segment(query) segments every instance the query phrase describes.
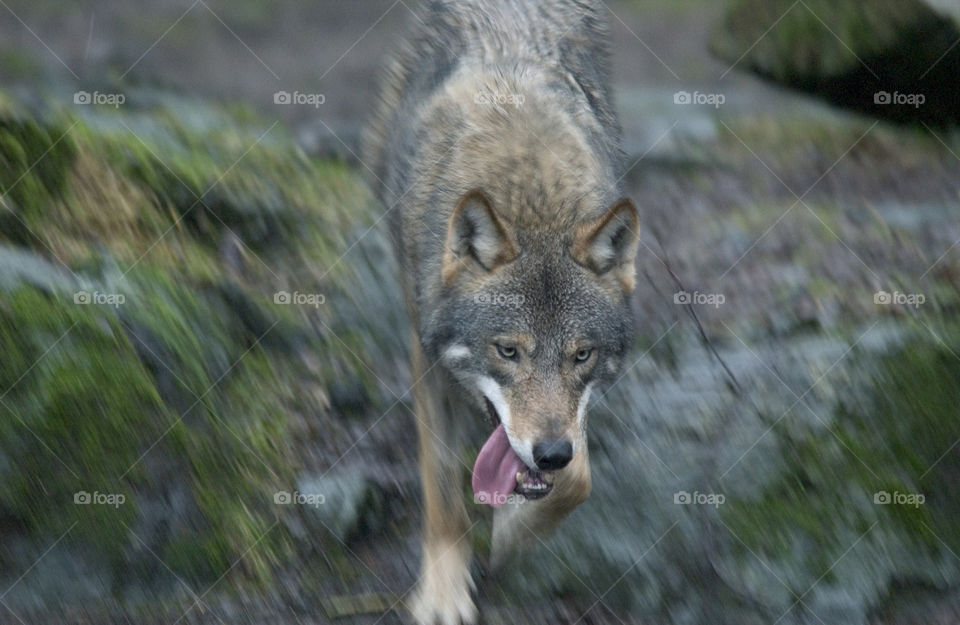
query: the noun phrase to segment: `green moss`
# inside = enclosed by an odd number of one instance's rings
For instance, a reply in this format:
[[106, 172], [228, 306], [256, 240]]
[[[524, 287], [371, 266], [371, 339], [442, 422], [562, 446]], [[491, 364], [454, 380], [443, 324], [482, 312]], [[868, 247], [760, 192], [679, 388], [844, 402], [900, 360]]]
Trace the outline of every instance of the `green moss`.
[[173, 377], [164, 399], [184, 418], [170, 431], [165, 450], [189, 476], [196, 513], [205, 521], [202, 531], [177, 536], [161, 550], [172, 568], [189, 579], [202, 580], [221, 574], [241, 554], [257, 544], [244, 558], [244, 570], [251, 579], [264, 583], [271, 578], [271, 566], [286, 553], [283, 533], [275, 528], [265, 537], [277, 515], [271, 495], [293, 481], [287, 451], [284, 407], [291, 399], [290, 381], [297, 377], [278, 352], [269, 350], [260, 335], [254, 335], [215, 290], [185, 289], [172, 278], [148, 267], [130, 278], [140, 295], [126, 315], [131, 332], [138, 331], [152, 348], [151, 355], [159, 360], [159, 377]]
[[202, 283], [194, 284], [192, 289], [183, 289], [183, 277], [168, 273], [154, 266], [143, 263], [125, 278], [125, 283], [137, 292], [137, 302], [124, 311], [133, 332], [163, 352], [154, 354], [164, 364], [177, 372], [176, 382], [194, 395], [200, 395], [236, 361], [253, 339], [245, 337], [245, 341], [233, 340], [241, 333], [231, 312], [222, 310], [223, 303], [215, 298], [203, 296]]
[[[292, 147], [282, 128], [262, 123], [240, 126], [226, 114], [218, 118], [204, 110], [187, 119], [171, 110], [161, 109], [147, 119], [129, 118], [122, 124], [112, 125], [102, 119], [96, 127], [86, 127], [81, 131], [94, 150], [104, 155], [113, 168], [126, 177], [143, 185], [163, 203], [171, 206], [197, 236], [215, 243], [227, 227], [235, 230], [251, 245], [260, 246], [281, 236], [295, 234], [299, 218], [322, 193], [312, 165], [302, 152]], [[283, 147], [278, 149], [277, 141], [283, 141]]]
[[[164, 474], [147, 474], [146, 467], [157, 467], [146, 454], [172, 460], [178, 479], [186, 479], [193, 499], [195, 527], [176, 534], [160, 548], [171, 569], [193, 580], [209, 580], [222, 574], [238, 556], [257, 544], [244, 558], [244, 571], [253, 580], [268, 581], [272, 565], [288, 552], [284, 533], [275, 528], [264, 538], [276, 517], [271, 494], [291, 483], [290, 463], [286, 457], [284, 403], [292, 399], [287, 381], [295, 377], [277, 357], [239, 336], [238, 321], [215, 311], [217, 306], [175, 287], [150, 270], [150, 292], [138, 278], [131, 283], [120, 322], [112, 311], [48, 297], [28, 288], [17, 290], [0, 309], [0, 343], [9, 357], [0, 362], [0, 378], [9, 389], [24, 371], [29, 371], [5, 398], [5, 405], [17, 418], [0, 421], [0, 440], [12, 467], [18, 467], [1, 482], [0, 502], [37, 533], [57, 536], [75, 521], [74, 538], [95, 546], [98, 554], [118, 566], [124, 561], [125, 542], [116, 539], [137, 521], [137, 495], [151, 492], [164, 481]], [[73, 494], [80, 491], [124, 494], [127, 500], [121, 507], [73, 505]], [[161, 362], [151, 373], [136, 353], [141, 339]], [[161, 390], [157, 380], [168, 372], [181, 384]], [[127, 339], [144, 319], [150, 323], [149, 332]]]
[[[951, 79], [957, 74], [960, 55], [947, 53], [947, 48], [958, 37], [958, 24], [922, 0], [849, 0], [845, 2], [814, 0], [799, 3], [788, 0], [738, 0], [733, 2], [710, 40], [711, 51], [733, 67], [754, 72], [765, 78], [819, 95], [837, 104], [901, 122], [922, 120], [946, 127], [956, 123], [958, 116], [956, 84]], [[892, 105], [874, 100], [880, 91], [926, 95], [922, 106]]]
[[[279, 127], [257, 142], [267, 125], [245, 110], [227, 112], [201, 105], [184, 110], [162, 107], [149, 113], [91, 112], [54, 146], [65, 126], [8, 120], [0, 124], [0, 183], [32, 235], [16, 236], [4, 221], [0, 238], [64, 260], [92, 290], [124, 294], [125, 302], [117, 308], [73, 303], [72, 293], [45, 294], [31, 287], [18, 288], [0, 299], [0, 388], [0, 411], [16, 417], [0, 419], [0, 506], [47, 546], [75, 522], [71, 543], [90, 546], [95, 557], [111, 564], [120, 583], [123, 572], [146, 566], [127, 539], [130, 530], [174, 520], [151, 547], [177, 575], [197, 584], [216, 580], [243, 556], [233, 575], [268, 584], [276, 566], [292, 553], [290, 536], [277, 519], [291, 510], [274, 505], [273, 493], [292, 488], [297, 457], [286, 413], [303, 407], [300, 386], [360, 382], [369, 398], [377, 396], [380, 382], [366, 367], [397, 341], [372, 344], [353, 311], [372, 316], [355, 284], [371, 282], [370, 270], [339, 259], [376, 219], [375, 204], [356, 173], [344, 165], [306, 159]], [[273, 293], [279, 290], [324, 293], [329, 303], [321, 308], [273, 305]], [[125, 494], [126, 501], [120, 508], [72, 504], [76, 491]], [[221, 246], [229, 228], [241, 238], [242, 271], [223, 262]], [[318, 371], [306, 372], [291, 355], [297, 349], [324, 355]], [[325, 556], [345, 572], [353, 567], [353, 559], [334, 545]], [[339, 334], [319, 339], [311, 324], [317, 315]], [[169, 505], [170, 488], [180, 494], [168, 520], [156, 511]], [[48, 155], [13, 188], [13, 183], [48, 149]], [[209, 210], [193, 204], [204, 193]]]
[[69, 125], [51, 124], [41, 124], [36, 121], [9, 116], [0, 119], [0, 196], [7, 209], [18, 217], [5, 216], [2, 230], [18, 242], [27, 242], [32, 237], [22, 229], [22, 222], [32, 215], [43, 211], [48, 204], [64, 193], [67, 174], [72, 165], [76, 152], [72, 139], [68, 132]]
[[[6, 356], [0, 363], [0, 380], [20, 379], [5, 398], [2, 408], [9, 415], [0, 421], [0, 444], [14, 469], [0, 481], [0, 501], [35, 532], [57, 536], [75, 524], [72, 536], [93, 544], [106, 560], [120, 561], [124, 544], [116, 538], [125, 533], [123, 525], [132, 523], [137, 514], [135, 486], [142, 477], [136, 469], [121, 479], [150, 441], [159, 434], [157, 426], [166, 412], [147, 371], [143, 368], [116, 319], [95, 306], [79, 306], [64, 298], [51, 298], [26, 287], [11, 293], [0, 307], [0, 343]], [[127, 501], [118, 507], [74, 504], [75, 492], [123, 494]]]
[[[203, 423], [195, 423], [193, 428], [202, 427], [218, 433], [216, 437], [190, 437], [179, 441], [178, 447], [190, 464], [195, 477], [194, 490], [198, 507], [211, 524], [209, 551], [215, 551], [217, 556], [195, 563], [216, 568], [223, 558], [232, 558], [258, 544], [244, 559], [245, 570], [255, 580], [266, 581], [272, 577], [272, 567], [289, 554], [289, 546], [283, 531], [275, 527], [277, 513], [273, 498], [275, 492], [286, 489], [293, 479], [285, 447], [287, 421], [282, 407], [291, 398], [285, 391], [289, 374], [269, 359], [260, 348], [245, 356], [239, 371], [233, 375], [219, 394], [223, 403], [206, 412]], [[187, 573], [195, 575], [203, 571], [187, 569]]]
[[880, 54], [906, 30], [916, 26], [929, 11], [921, 12], [917, 3], [898, 0], [858, 0], [840, 4], [829, 0], [811, 0], [794, 6], [790, 0], [737, 0], [727, 14], [721, 29], [710, 42], [714, 53], [733, 62], [746, 55], [745, 63], [753, 66], [763, 73], [784, 80], [791, 80], [796, 76], [841, 74], [858, 68], [861, 58], [868, 59]]
[[277, 279], [276, 263], [292, 262], [331, 268], [328, 279], [339, 280], [350, 267], [338, 259], [360, 234], [356, 229], [365, 219], [373, 223], [376, 205], [357, 174], [344, 164], [313, 161], [303, 154], [280, 126], [272, 126], [241, 107], [225, 110], [198, 103], [165, 100], [149, 113], [91, 112], [81, 120], [61, 116], [55, 123], [23, 121], [9, 113], [0, 120], [0, 191], [8, 192], [7, 205], [16, 215], [0, 210], [0, 237], [57, 256], [72, 264], [88, 263], [106, 245], [117, 259], [130, 265], [145, 258], [184, 267], [191, 276], [214, 280], [219, 275], [217, 249], [228, 232], [242, 239], [250, 278]]
[[[960, 438], [960, 421], [956, 417], [956, 399], [960, 394], [960, 361], [954, 356], [960, 346], [960, 331], [955, 327], [938, 332], [947, 343], [942, 344], [919, 331], [896, 352], [861, 366], [873, 372], [869, 395], [858, 400], [856, 392], [847, 393], [845, 403], [837, 406], [829, 431], [790, 426], [789, 417], [774, 429], [784, 464], [782, 475], [754, 499], [730, 501], [721, 512], [726, 522], [758, 555], [775, 560], [790, 554], [803, 553], [802, 569], [815, 578], [840, 556], [852, 540], [850, 532], [863, 533], [876, 521], [879, 531], [899, 536], [904, 543], [936, 553], [945, 544], [956, 552], [960, 547], [960, 533], [955, 523], [960, 507], [951, 495], [954, 477], [960, 470], [960, 456], [944, 453], [951, 442]], [[881, 492], [925, 495], [924, 505], [876, 505], [873, 495]]]

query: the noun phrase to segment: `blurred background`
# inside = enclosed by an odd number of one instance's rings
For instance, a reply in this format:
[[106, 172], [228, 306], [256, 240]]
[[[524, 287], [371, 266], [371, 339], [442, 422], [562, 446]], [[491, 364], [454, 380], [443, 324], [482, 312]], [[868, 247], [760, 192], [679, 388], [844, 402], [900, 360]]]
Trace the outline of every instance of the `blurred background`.
[[[0, 0], [0, 624], [368, 624], [405, 622], [399, 601], [418, 578], [420, 509], [405, 319], [384, 214], [365, 185], [356, 143], [374, 99], [378, 67], [418, 5], [415, 1], [176, 0], [169, 2]], [[501, 578], [481, 580], [479, 604], [487, 623], [640, 624], [960, 624], [960, 218], [960, 6], [951, 0], [635, 0], [609, 2], [615, 88], [629, 167], [626, 181], [644, 222], [638, 270], [636, 346], [622, 379], [591, 404], [592, 496], [564, 525]], [[489, 553], [489, 509], [471, 505], [478, 562]]]

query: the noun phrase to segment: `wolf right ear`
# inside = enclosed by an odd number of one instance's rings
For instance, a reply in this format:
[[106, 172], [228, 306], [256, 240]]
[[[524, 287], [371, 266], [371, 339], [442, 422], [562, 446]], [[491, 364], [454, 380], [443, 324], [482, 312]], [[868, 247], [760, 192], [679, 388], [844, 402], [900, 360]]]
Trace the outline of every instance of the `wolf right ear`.
[[475, 189], [464, 194], [454, 209], [449, 221], [442, 264], [442, 278], [445, 284], [449, 284], [467, 263], [476, 263], [488, 272], [515, 259], [518, 254], [516, 244], [508, 228], [496, 213], [489, 198], [482, 190]]

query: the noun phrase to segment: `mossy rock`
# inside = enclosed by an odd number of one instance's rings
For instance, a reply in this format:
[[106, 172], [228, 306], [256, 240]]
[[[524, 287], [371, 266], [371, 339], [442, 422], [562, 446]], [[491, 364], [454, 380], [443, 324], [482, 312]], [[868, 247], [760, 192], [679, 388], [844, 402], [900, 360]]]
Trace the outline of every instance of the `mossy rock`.
[[[158, 426], [166, 411], [153, 386], [152, 379], [139, 362], [115, 317], [97, 307], [75, 306], [66, 294], [48, 295], [27, 287], [8, 294], [0, 305], [0, 341], [4, 354], [0, 368], [0, 385], [8, 390], [0, 407], [6, 415], [0, 421], [0, 439], [8, 465], [0, 484], [0, 506], [38, 535], [59, 536], [74, 524], [73, 535], [91, 544], [107, 561], [121, 562], [123, 545], [116, 539], [137, 516], [136, 497], [131, 486], [141, 479], [140, 471], [133, 471], [128, 480], [116, 481], [136, 460], [141, 448], [161, 433]], [[126, 501], [121, 505], [75, 505], [74, 494], [83, 492], [122, 495]]]
[[[960, 362], [955, 355], [960, 345], [960, 328], [948, 327], [937, 332], [946, 342], [933, 341], [924, 330], [916, 332], [898, 349], [874, 362], [867, 360], [859, 364], [870, 373], [869, 394], [852, 390], [837, 408], [828, 428], [812, 431], [784, 420], [770, 432], [777, 437], [786, 469], [753, 498], [730, 500], [720, 511], [725, 523], [742, 542], [733, 549], [744, 571], [766, 563], [799, 595], [815, 584], [830, 587], [841, 576], [858, 578], [856, 592], [850, 591], [850, 608], [861, 616], [889, 592], [890, 579], [944, 589], [960, 582], [960, 570], [949, 561], [960, 548], [960, 506], [951, 494], [960, 471], [960, 456], [948, 447], [960, 437], [956, 400], [960, 393]], [[766, 578], [759, 570], [756, 576], [740, 572], [740, 580]], [[860, 551], [847, 554], [856, 541]], [[844, 566], [833, 569], [841, 558]]]
[[224, 231], [233, 230], [249, 245], [261, 247], [295, 235], [302, 215], [322, 192], [310, 161], [286, 137], [283, 129], [265, 124], [256, 127], [240, 123], [236, 118], [227, 116], [228, 125], [204, 115], [184, 120], [172, 110], [161, 109], [148, 116], [130, 116], [119, 121], [103, 116], [80, 128], [78, 134], [106, 158], [108, 163], [125, 177], [143, 185], [163, 203], [172, 207], [176, 216], [204, 240], [216, 244]]
[[[95, 553], [119, 573], [128, 561], [127, 542], [116, 538], [156, 521], [138, 515], [138, 500], [162, 497], [169, 483], [186, 482], [192, 501], [183, 514], [195, 524], [150, 546], [179, 574], [194, 580], [214, 579], [269, 528], [274, 516], [269, 495], [289, 478], [288, 460], [284, 460], [285, 421], [277, 406], [284, 402], [287, 385], [279, 378], [283, 367], [252, 346], [256, 337], [243, 341], [228, 317], [220, 335], [211, 332], [215, 312], [203, 298], [178, 300], [155, 286], [152, 293], [140, 286], [128, 290], [124, 306], [166, 311], [152, 319], [154, 335], [163, 352], [172, 356], [164, 364], [182, 384], [194, 384], [195, 401], [187, 408], [161, 391], [157, 376], [143, 364], [135, 347], [140, 340], [113, 310], [94, 305], [76, 305], [69, 294], [49, 295], [28, 287], [14, 290], [0, 307], [0, 342], [6, 355], [0, 368], [0, 385], [10, 389], [4, 399], [5, 418], [0, 433], [7, 466], [0, 491], [0, 508], [35, 535], [56, 537], [74, 524], [72, 539], [92, 546]], [[255, 579], [269, 579], [270, 565], [282, 554], [281, 542], [269, 541], [245, 563]], [[75, 493], [122, 495], [121, 505], [75, 505]], [[243, 349], [252, 350], [240, 361]], [[190, 328], [196, 322], [212, 324]]]
[[0, 211], [0, 239], [52, 254], [69, 264], [85, 262], [91, 249], [106, 247], [121, 261], [134, 262], [148, 253], [153, 257], [164, 255], [171, 261], [188, 261], [195, 276], [216, 277], [219, 249], [230, 236], [238, 238], [254, 268], [269, 274], [269, 267], [250, 255], [277, 252], [287, 255], [309, 248], [313, 262], [333, 264], [344, 247], [342, 238], [374, 212], [375, 203], [357, 174], [342, 164], [310, 160], [281, 126], [273, 125], [240, 108], [223, 108], [192, 100], [157, 96], [142, 98], [130, 94], [130, 99], [149, 103], [137, 111], [42, 109], [33, 120], [15, 102], [0, 107], [0, 192], [8, 210]]
[[[960, 49], [951, 47], [960, 36], [960, 20], [922, 0], [847, 0], [840, 2], [817, 0], [795, 3], [790, 0], [735, 0], [711, 39], [711, 51], [722, 60], [776, 82], [814, 93], [840, 105], [899, 121], [920, 120], [941, 124], [960, 122], [960, 85], [955, 78], [960, 72]], [[918, 103], [914, 95], [922, 96], [922, 103]]]
[[[0, 523], [45, 549], [69, 529], [70, 545], [82, 549], [119, 590], [136, 583], [129, 571], [170, 577], [155, 557], [192, 585], [209, 584], [230, 569], [238, 579], [265, 585], [292, 551], [283, 517], [295, 512], [274, 504], [273, 493], [292, 488], [303, 443], [291, 430], [288, 413], [318, 410], [299, 385], [314, 389], [350, 381], [370, 413], [381, 414], [377, 378], [364, 363], [396, 359], [397, 340], [371, 341], [369, 337], [393, 331], [392, 318], [369, 306], [371, 291], [379, 293], [382, 268], [374, 259], [342, 263], [340, 257], [375, 219], [374, 204], [357, 174], [341, 164], [308, 160], [280, 126], [273, 129], [245, 111], [228, 111], [200, 103], [185, 112], [179, 101], [153, 110], [99, 112], [84, 110], [81, 118], [55, 111], [24, 122], [13, 105], [0, 107], [0, 183], [9, 209], [0, 227], [0, 381], [0, 431]], [[330, 303], [320, 308], [275, 305], [273, 294], [279, 290], [323, 292]], [[119, 506], [74, 504], [75, 493], [125, 496]], [[75, 293], [123, 297], [115, 306], [75, 301]], [[0, 554], [3, 569], [22, 570], [29, 566], [3, 549]], [[222, 253], [226, 238], [236, 238], [241, 264]], [[310, 370], [299, 359], [305, 353], [320, 355]], [[376, 237], [370, 235], [356, 250], [367, 255]], [[211, 212], [194, 203], [202, 194]]]
[[72, 166], [76, 152], [66, 124], [43, 124], [11, 114], [0, 119], [0, 206], [0, 232], [6, 233], [6, 238], [20, 244], [32, 244], [35, 237], [27, 223], [30, 214], [42, 209], [65, 192], [68, 171]]

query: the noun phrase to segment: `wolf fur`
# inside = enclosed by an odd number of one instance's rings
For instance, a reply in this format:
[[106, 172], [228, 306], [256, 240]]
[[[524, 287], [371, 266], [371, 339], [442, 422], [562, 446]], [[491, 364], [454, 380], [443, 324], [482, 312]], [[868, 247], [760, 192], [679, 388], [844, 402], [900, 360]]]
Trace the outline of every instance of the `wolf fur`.
[[539, 466], [534, 451], [539, 440], [565, 440], [573, 446], [569, 463], [554, 472], [553, 490], [541, 499], [509, 504], [494, 511], [493, 568], [507, 564], [511, 556], [549, 531], [588, 496], [591, 481], [586, 440], [586, 406], [590, 392], [609, 385], [620, 370], [634, 328], [627, 299], [634, 286], [634, 261], [639, 227], [636, 207], [622, 195], [620, 132], [609, 89], [606, 10], [590, 0], [440, 0], [426, 3], [388, 67], [374, 118], [365, 139], [364, 155], [377, 195], [389, 213], [407, 308], [413, 324], [412, 363], [424, 507], [422, 574], [410, 606], [418, 624], [474, 623], [478, 614], [471, 598], [469, 521], [462, 495], [462, 444], [480, 445], [485, 411], [502, 421], [513, 450], [531, 470]]

